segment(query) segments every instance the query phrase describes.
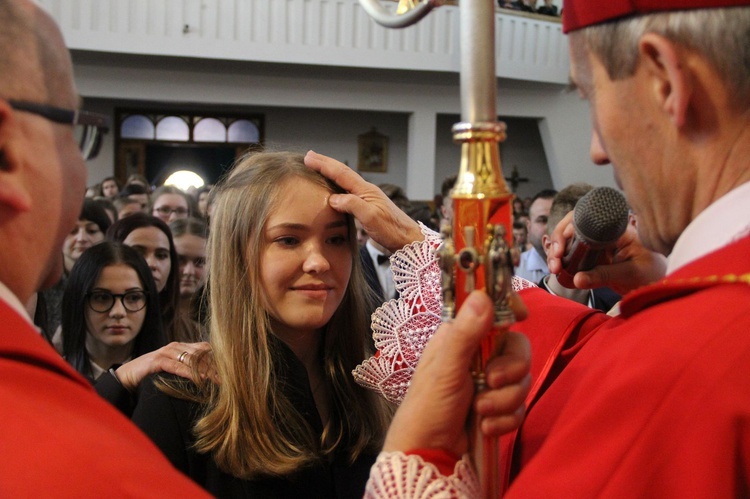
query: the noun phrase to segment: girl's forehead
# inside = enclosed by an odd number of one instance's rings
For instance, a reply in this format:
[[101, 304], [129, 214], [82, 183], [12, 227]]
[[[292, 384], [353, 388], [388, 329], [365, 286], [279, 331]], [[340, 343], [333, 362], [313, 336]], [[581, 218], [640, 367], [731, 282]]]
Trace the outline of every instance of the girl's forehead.
[[137, 227], [130, 232], [126, 238], [147, 241], [151, 241], [155, 243], [161, 243], [168, 240], [167, 235], [159, 228], [155, 226], [145, 226], [141, 227]]
[[140, 282], [140, 279], [135, 268], [124, 262], [119, 262], [106, 265], [102, 267], [96, 280], [97, 283], [108, 282], [133, 281]]

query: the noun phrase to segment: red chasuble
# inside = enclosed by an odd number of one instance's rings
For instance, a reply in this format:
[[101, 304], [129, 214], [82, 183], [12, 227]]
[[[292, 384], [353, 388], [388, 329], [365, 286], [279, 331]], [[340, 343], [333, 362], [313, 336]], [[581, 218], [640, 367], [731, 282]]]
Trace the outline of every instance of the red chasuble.
[[520, 431], [504, 440], [506, 472], [513, 481], [507, 497], [747, 497], [750, 472], [750, 237], [746, 237], [679, 269], [661, 282], [637, 290], [623, 298], [620, 317], [611, 318], [547, 298], [535, 290], [521, 292], [530, 311], [530, 318], [513, 328], [529, 335], [533, 348], [535, 381], [528, 402], [528, 415]]

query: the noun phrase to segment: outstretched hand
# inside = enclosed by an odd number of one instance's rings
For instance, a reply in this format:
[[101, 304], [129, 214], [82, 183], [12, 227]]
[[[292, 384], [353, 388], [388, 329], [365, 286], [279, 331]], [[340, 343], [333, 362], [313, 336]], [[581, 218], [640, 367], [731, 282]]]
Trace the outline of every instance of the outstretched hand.
[[[389, 428], [383, 451], [406, 451], [414, 449], [437, 448], [461, 455], [469, 449], [465, 424], [474, 395], [474, 386], [470, 373], [470, 366], [481, 340], [490, 329], [493, 319], [492, 302], [483, 291], [474, 291], [466, 300], [453, 321], [442, 325], [433, 336], [425, 349], [412, 379], [411, 385]], [[475, 398], [474, 409], [482, 417], [481, 428], [486, 435], [497, 436], [517, 428], [522, 421], [524, 410], [523, 403], [530, 387], [530, 347], [525, 335], [507, 332], [503, 350], [487, 365], [486, 374], [488, 389]], [[516, 295], [514, 310], [519, 318], [525, 317], [525, 309]]]
[[348, 194], [332, 194], [329, 199], [329, 205], [337, 211], [351, 214], [358, 219], [369, 236], [388, 250], [393, 252], [412, 242], [424, 240], [418, 224], [392, 202], [380, 188], [368, 182], [347, 166], [332, 158], [308, 150], [304, 161], [307, 166], [319, 172], [348, 192]]
[[[616, 249], [607, 261], [588, 271], [582, 271], [575, 274], [573, 282], [576, 288], [585, 289], [608, 287], [623, 295], [637, 288], [654, 282], [664, 277], [666, 273], [666, 258], [662, 255], [644, 247], [635, 227], [629, 224], [625, 232], [616, 243]], [[568, 241], [573, 238], [575, 231], [573, 224], [573, 213], [571, 210], [558, 224], [551, 235], [552, 243], [548, 256], [548, 266], [552, 274], [558, 274], [562, 269], [562, 261]]]
[[[199, 353], [211, 350], [211, 346], [206, 342], [192, 343], [171, 342], [166, 346], [138, 357], [122, 365], [115, 371], [117, 378], [124, 387], [130, 391], [134, 391], [145, 377], [151, 374], [166, 372], [190, 379], [193, 379], [193, 368], [192, 363]], [[215, 375], [206, 365], [204, 369], [200, 369], [201, 377], [214, 377]]]

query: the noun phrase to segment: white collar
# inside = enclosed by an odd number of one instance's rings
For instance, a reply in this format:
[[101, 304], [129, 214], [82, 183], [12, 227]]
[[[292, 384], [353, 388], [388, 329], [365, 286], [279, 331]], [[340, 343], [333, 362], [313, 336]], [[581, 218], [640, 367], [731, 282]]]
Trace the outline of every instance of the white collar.
[[550, 273], [545, 258], [540, 255], [536, 248], [532, 247], [532, 248], [523, 253], [529, 254], [526, 258], [526, 269], [536, 271], [544, 271], [544, 273]]
[[667, 275], [685, 265], [727, 245], [736, 240], [750, 234], [750, 182], [746, 182], [715, 201], [699, 214], [685, 229], [679, 237], [667, 259]]
[[371, 256], [373, 260], [373, 261], [377, 261], [377, 257], [380, 255], [386, 256], [390, 256], [377, 249], [371, 242], [372, 241], [368, 239], [368, 240], [365, 245], [367, 250]]

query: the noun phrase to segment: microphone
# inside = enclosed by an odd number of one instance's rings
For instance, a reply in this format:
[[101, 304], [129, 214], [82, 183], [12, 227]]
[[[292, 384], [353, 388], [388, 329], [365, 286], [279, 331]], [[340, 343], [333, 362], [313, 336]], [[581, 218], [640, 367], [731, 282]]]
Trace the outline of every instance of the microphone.
[[573, 278], [577, 272], [589, 270], [596, 266], [601, 256], [606, 250], [614, 247], [616, 242], [624, 233], [627, 227], [629, 211], [625, 197], [618, 191], [609, 187], [599, 187], [591, 190], [578, 201], [574, 209], [573, 222], [575, 234], [568, 247], [562, 261], [562, 269], [557, 278], [560, 284], [570, 289], [575, 289]]

